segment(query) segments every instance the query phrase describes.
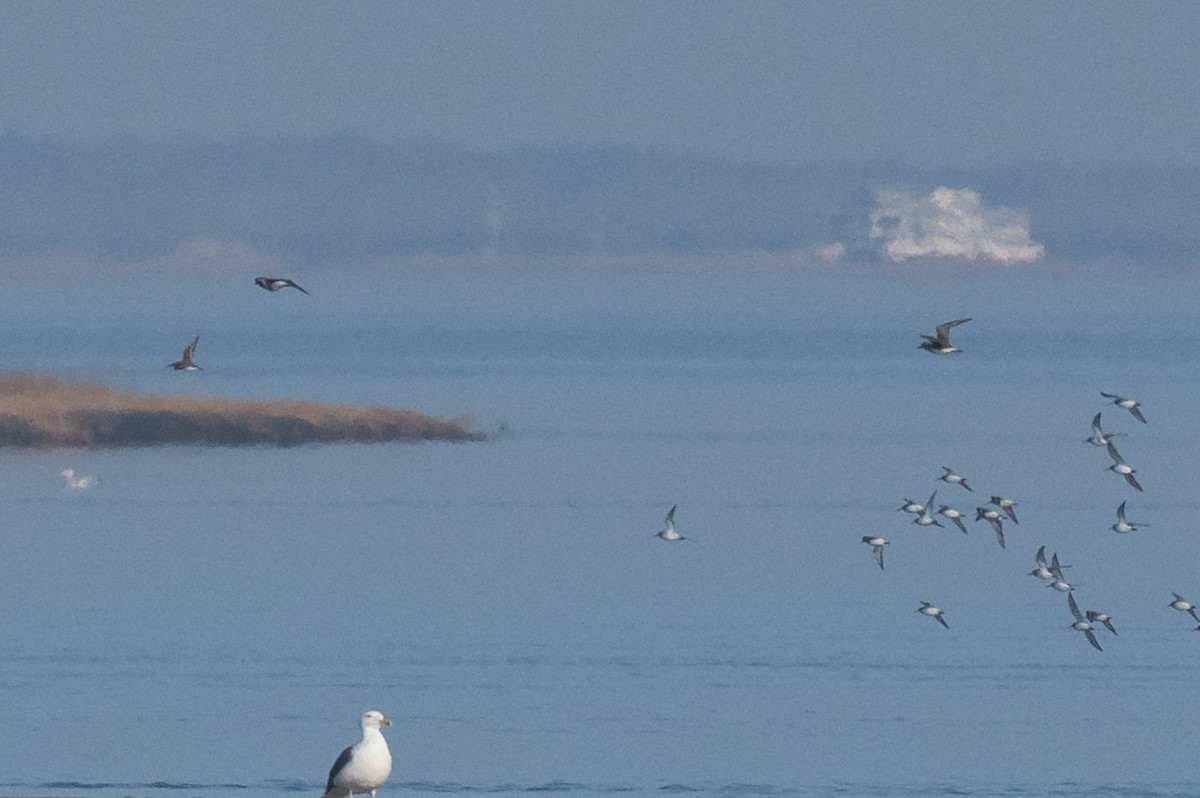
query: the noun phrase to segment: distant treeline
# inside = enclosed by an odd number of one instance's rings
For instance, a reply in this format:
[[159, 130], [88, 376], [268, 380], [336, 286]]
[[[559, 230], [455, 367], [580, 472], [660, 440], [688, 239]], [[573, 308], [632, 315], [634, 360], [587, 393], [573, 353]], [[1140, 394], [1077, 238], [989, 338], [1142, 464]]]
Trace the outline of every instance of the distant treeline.
[[120, 394], [98, 385], [64, 383], [48, 378], [25, 375], [0, 375], [0, 447], [47, 448], [70, 447], [130, 447], [181, 444], [289, 446], [326, 442], [442, 441], [479, 441], [485, 437], [461, 420], [441, 420], [410, 410], [374, 407], [363, 408], [290, 401], [255, 401], [216, 398], [204, 399]]
[[877, 189], [896, 188], [926, 193], [940, 185], [978, 190], [986, 202], [1028, 212], [1034, 237], [1052, 258], [1190, 259], [1200, 255], [1200, 227], [1193, 218], [1200, 203], [1200, 169], [1042, 163], [987, 168], [915, 167], [892, 163], [779, 165], [734, 162], [713, 157], [618, 147], [572, 147], [481, 153], [431, 141], [384, 143], [360, 138], [127, 141], [104, 145], [10, 135], [0, 136], [0, 257], [56, 250], [119, 258], [153, 258], [194, 237], [225, 237], [298, 263], [326, 263], [428, 252], [451, 254], [490, 252], [502, 254], [786, 252], [841, 242], [852, 258], [878, 257], [867, 235]]

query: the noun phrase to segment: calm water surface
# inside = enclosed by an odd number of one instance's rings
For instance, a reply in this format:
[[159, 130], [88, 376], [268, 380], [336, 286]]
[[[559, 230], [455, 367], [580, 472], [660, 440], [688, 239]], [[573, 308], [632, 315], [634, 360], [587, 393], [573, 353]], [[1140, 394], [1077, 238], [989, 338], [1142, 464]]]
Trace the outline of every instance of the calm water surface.
[[[181, 447], [126, 451], [6, 452], [0, 462], [0, 795], [86, 796], [318, 796], [335, 754], [357, 738], [357, 716], [370, 707], [388, 713], [395, 771], [382, 795], [451, 793], [1178, 796], [1200, 794], [1196, 729], [1200, 637], [1191, 618], [1167, 608], [1173, 590], [1200, 602], [1195, 410], [1200, 360], [1199, 295], [1187, 281], [1079, 283], [1014, 276], [911, 284], [883, 274], [876, 280], [684, 277], [428, 279], [382, 285], [301, 280], [314, 295], [262, 293], [247, 281], [177, 286], [14, 287], [0, 301], [0, 359], [7, 368], [95, 378], [122, 390], [400, 405], [448, 416], [467, 414], [496, 437], [487, 443], [225, 449]], [[1004, 551], [985, 524], [922, 531], [896, 510], [905, 497], [923, 501], [934, 491], [968, 515], [994, 492], [1019, 500]], [[1112, 613], [1120, 636], [1100, 630], [1101, 654], [1071, 628], [1065, 598], [1027, 575], [1041, 543], [1070, 563], [1080, 605]], [[1099, 410], [1147, 489], [1140, 495], [1107, 470], [1108, 456], [1082, 442]], [[961, 315], [976, 319], [954, 332], [964, 355], [937, 359], [917, 350], [918, 335]], [[200, 374], [175, 374], [164, 367], [197, 332]], [[94, 492], [67, 494], [56, 474], [67, 465], [101, 479]], [[1147, 426], [1100, 399], [1101, 389], [1142, 398]], [[1152, 527], [1121, 537], [1108, 530], [1120, 501]], [[652, 536], [673, 503], [680, 531], [695, 543], [666, 544]], [[859, 538], [870, 532], [891, 539], [882, 573]], [[943, 464], [969, 476], [977, 494], [936, 481]], [[913, 612], [922, 599], [945, 609], [950, 630]]]

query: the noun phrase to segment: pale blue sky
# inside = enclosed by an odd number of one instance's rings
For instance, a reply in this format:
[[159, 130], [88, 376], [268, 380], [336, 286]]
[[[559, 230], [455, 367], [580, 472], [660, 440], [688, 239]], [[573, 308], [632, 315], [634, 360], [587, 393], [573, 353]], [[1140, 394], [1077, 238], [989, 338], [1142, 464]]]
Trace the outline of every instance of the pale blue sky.
[[487, 151], [525, 145], [619, 144], [784, 162], [895, 158], [916, 163], [981, 165], [1033, 159], [1197, 165], [1194, 129], [1200, 116], [1200, 3], [748, 2], [351, 2], [57, 3], [32, 0], [0, 5], [0, 131], [102, 141], [132, 135], [156, 137], [303, 136], [358, 134], [387, 141], [419, 137], [445, 140]]

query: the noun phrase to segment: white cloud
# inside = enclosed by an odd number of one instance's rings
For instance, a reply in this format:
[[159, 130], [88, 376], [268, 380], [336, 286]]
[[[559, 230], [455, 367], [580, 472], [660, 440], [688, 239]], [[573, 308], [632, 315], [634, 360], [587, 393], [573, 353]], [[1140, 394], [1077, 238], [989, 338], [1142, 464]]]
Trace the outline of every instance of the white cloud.
[[817, 258], [827, 263], [838, 262], [845, 258], [847, 251], [846, 246], [842, 243], [833, 243], [816, 247], [813, 251]]
[[193, 237], [180, 242], [174, 252], [161, 260], [167, 269], [196, 274], [236, 274], [274, 268], [279, 264], [274, 256], [262, 253], [246, 242], [236, 239], [220, 237]]
[[880, 190], [876, 195], [878, 206], [871, 216], [870, 238], [882, 240], [885, 255], [897, 263], [916, 257], [960, 258], [970, 261], [986, 260], [1009, 264], [1025, 263], [1037, 260], [1044, 254], [1044, 247], [1031, 239], [1027, 214], [1005, 207], [985, 208], [978, 193], [969, 189], [939, 187], [927, 196], [896, 190]]

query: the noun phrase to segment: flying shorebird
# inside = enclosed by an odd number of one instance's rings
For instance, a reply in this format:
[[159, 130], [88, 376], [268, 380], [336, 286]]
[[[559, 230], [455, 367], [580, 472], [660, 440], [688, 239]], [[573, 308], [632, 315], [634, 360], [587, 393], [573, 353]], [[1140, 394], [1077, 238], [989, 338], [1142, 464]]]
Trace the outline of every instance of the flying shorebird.
[[1117, 509], [1117, 522], [1113, 524], [1110, 528], [1117, 533], [1127, 533], [1135, 530], [1141, 527], [1149, 527], [1149, 524], [1128, 521], [1125, 514], [1126, 502], [1122, 502]]
[[862, 537], [862, 542], [868, 545], [872, 546], [874, 558], [882, 571], [884, 569], [883, 556], [883, 547], [888, 544], [887, 540], [881, 537], [868, 535]]
[[919, 515], [925, 512], [925, 506], [906, 498], [903, 505], [897, 510]]
[[1200, 617], [1197, 617], [1196, 608], [1193, 604], [1186, 600], [1179, 593], [1172, 593], [1175, 600], [1168, 605], [1170, 607], [1179, 611], [1187, 612], [1192, 616], [1194, 620], [1200, 621]]
[[944, 323], [937, 326], [935, 336], [922, 335], [923, 341], [918, 347], [933, 354], [944, 355], [963, 351], [952, 346], [949, 340], [949, 332], [951, 328], [973, 320], [969, 318], [965, 318]]
[[951, 520], [964, 534], [968, 532], [963, 521], [963, 514], [959, 511], [946, 505], [940, 505], [937, 513]]
[[1003, 528], [1003, 518], [999, 512], [990, 508], [984, 507], [977, 507], [977, 512], [975, 521], [986, 520], [991, 524], [995, 532], [999, 544], [1001, 548], [1005, 548], [1005, 542]]
[[1107, 445], [1113, 437], [1124, 434], [1122, 433], [1108, 433], [1104, 432], [1100, 425], [1101, 413], [1097, 413], [1092, 421], [1092, 435], [1085, 441], [1097, 447], [1102, 447]]
[[1111, 616], [1105, 613], [1088, 610], [1085, 613], [1086, 617], [1089, 622], [1097, 622], [1102, 623], [1112, 634], [1118, 635], [1113, 625]]
[[194, 363], [193, 358], [194, 352], [199, 340], [198, 334], [196, 337], [185, 349], [180, 360], [171, 363], [168, 366], [176, 370], [184, 370], [188, 371], [201, 370], [201, 368]]
[[1045, 557], [1045, 546], [1041, 545], [1035, 555], [1037, 567], [1028, 574], [1046, 581], [1061, 581], [1062, 577], [1061, 571], [1063, 567], [1070, 567], [1060, 565], [1056, 551], [1053, 555], [1052, 561], [1048, 562]]
[[944, 618], [944, 614], [940, 609], [925, 601], [920, 601], [921, 606], [915, 611], [929, 617], [934, 618], [946, 628], [950, 628]]
[[1082, 584], [1080, 583], [1068, 583], [1060, 574], [1046, 586], [1060, 592], [1067, 592], [1069, 593]]
[[292, 287], [306, 294], [310, 293], [303, 288], [291, 279], [274, 277], [256, 277], [254, 283], [262, 288], [271, 292], [275, 292], [287, 287]]
[[911, 522], [921, 526], [926, 526], [935, 525], [940, 527], [941, 525], [930, 513], [930, 509], [933, 505], [934, 500], [936, 496], [936, 491], [934, 491], [929, 500], [923, 507], [922, 512]]
[[372, 710], [365, 713], [361, 718], [362, 737], [359, 742], [343, 750], [330, 770], [323, 798], [347, 798], [356, 794], [369, 794], [374, 798], [377, 789], [385, 783], [391, 771], [392, 761], [386, 740], [379, 729], [382, 725], [390, 725], [390, 720], [377, 711]]
[[1138, 420], [1143, 423], [1147, 423], [1140, 409], [1140, 402], [1109, 393], [1101, 392], [1101, 396], [1112, 400], [1112, 403], [1127, 410]]
[[656, 533], [656, 536], [666, 541], [671, 542], [686, 540], [691, 540], [679, 534], [676, 530], [674, 520], [674, 516], [677, 505], [673, 505], [665, 517], [665, 528]]
[[1068, 593], [1068, 603], [1070, 611], [1076, 620], [1070, 627], [1084, 633], [1089, 643], [1098, 650], [1103, 650], [1097, 640], [1092, 627], [1080, 612], [1072, 593]]
[[1014, 510], [1016, 502], [1013, 500], [1004, 498], [997, 496], [990, 496], [989, 503], [1000, 507], [1007, 517], [1015, 523], [1019, 523]]
[[1128, 484], [1141, 492], [1143, 489], [1138, 482], [1135, 476], [1136, 472], [1131, 466], [1127, 465], [1110, 440], [1107, 444], [1107, 449], [1109, 456], [1115, 461], [1107, 469], [1124, 477]]
[[973, 493], [973, 489], [968, 485], [965, 477], [957, 474], [950, 468], [943, 466], [941, 467], [945, 473], [937, 479], [953, 484], [959, 484]]

